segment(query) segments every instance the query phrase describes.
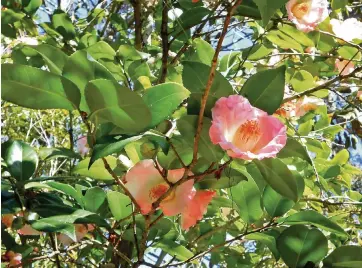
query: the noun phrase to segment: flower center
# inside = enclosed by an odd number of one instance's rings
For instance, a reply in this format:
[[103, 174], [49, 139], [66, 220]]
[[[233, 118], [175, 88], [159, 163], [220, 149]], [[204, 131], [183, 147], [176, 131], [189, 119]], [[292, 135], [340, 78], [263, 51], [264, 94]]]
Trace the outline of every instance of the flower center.
[[248, 120], [243, 124], [239, 127], [235, 134], [233, 141], [234, 145], [236, 146], [243, 151], [252, 151], [255, 147], [261, 136], [261, 132], [260, 127], [258, 121], [254, 120]]
[[[149, 191], [149, 196], [151, 199], [152, 200], [156, 200], [160, 198], [164, 193], [166, 193], [169, 188], [169, 186], [165, 184], [159, 184], [155, 186]], [[174, 194], [172, 192], [163, 200], [168, 200], [172, 198]]]
[[292, 12], [297, 19], [302, 19], [309, 11], [311, 7], [311, 2], [303, 2], [298, 4], [297, 4], [292, 7]]

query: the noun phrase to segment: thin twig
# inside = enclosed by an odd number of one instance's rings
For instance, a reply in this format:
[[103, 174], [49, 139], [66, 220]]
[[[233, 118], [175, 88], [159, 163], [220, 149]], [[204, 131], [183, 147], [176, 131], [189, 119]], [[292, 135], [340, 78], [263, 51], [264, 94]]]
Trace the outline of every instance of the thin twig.
[[167, 74], [168, 56], [169, 49], [168, 36], [168, 8], [167, 0], [162, 0], [162, 8], [163, 6], [162, 13], [161, 33], [162, 45], [162, 63], [161, 74], [158, 83], [164, 83], [166, 79]]

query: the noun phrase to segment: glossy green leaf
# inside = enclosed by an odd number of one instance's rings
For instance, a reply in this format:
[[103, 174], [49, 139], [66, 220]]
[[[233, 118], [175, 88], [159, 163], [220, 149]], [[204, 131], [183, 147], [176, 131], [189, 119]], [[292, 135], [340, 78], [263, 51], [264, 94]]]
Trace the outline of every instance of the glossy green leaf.
[[236, 12], [235, 13], [239, 15], [248, 17], [258, 19], [258, 20], [262, 18], [259, 10], [256, 4], [251, 0], [244, 0], [239, 6], [236, 10]]
[[89, 81], [102, 78], [115, 81], [115, 79], [112, 75], [104, 66], [97, 62], [90, 59], [86, 51], [81, 50], [72, 54], [68, 59], [63, 69], [63, 76], [70, 80], [77, 85], [81, 93], [80, 110], [89, 113], [89, 108], [86, 102], [85, 95], [84, 91], [86, 86]]
[[190, 92], [181, 85], [174, 83], [164, 83], [153, 87], [148, 88], [143, 96], [143, 99], [149, 108], [152, 117], [151, 124], [148, 126], [151, 128], [157, 125], [172, 114], [182, 102], [185, 99], [189, 96]]
[[74, 152], [73, 150], [65, 148], [50, 148], [44, 147], [39, 149], [39, 156], [43, 161], [48, 160], [56, 158], [80, 158], [80, 155]]
[[247, 80], [242, 89], [241, 94], [247, 98], [252, 105], [265, 111], [272, 114], [279, 108], [283, 99], [284, 94], [285, 80], [285, 73], [286, 67], [282, 66], [275, 69], [261, 71], [257, 73]]
[[200, 62], [206, 65], [210, 66], [214, 55], [214, 50], [212, 46], [207, 42], [204, 40], [200, 38], [195, 38], [197, 39], [194, 39], [192, 47], [194, 50], [190, 57], [189, 56], [188, 60], [193, 61]]
[[275, 0], [271, 1], [265, 0], [253, 0], [256, 4], [261, 14], [262, 20], [264, 25], [266, 25], [278, 9], [282, 7], [289, 0]]
[[73, 110], [79, 107], [80, 99], [80, 92], [76, 85], [69, 80], [65, 78], [46, 71], [41, 70], [33, 67], [15, 64], [3, 64], [1, 73], [2, 83], [2, 98], [7, 101], [11, 102], [24, 107], [35, 109], [62, 109]]
[[308, 154], [308, 153], [303, 145], [295, 139], [291, 137], [288, 137], [286, 145], [283, 148], [278, 154], [279, 159], [280, 158], [297, 157], [306, 161], [311, 164], [312, 164], [310, 157]]
[[284, 197], [278, 193], [271, 187], [269, 185], [265, 187], [262, 199], [263, 205], [268, 214], [272, 217], [278, 217], [283, 215], [287, 212], [293, 207], [295, 203], [291, 200]]
[[100, 41], [89, 47], [85, 50], [96, 60], [105, 59], [109, 60], [113, 60], [116, 54], [116, 53], [111, 46], [107, 43], [103, 41]]
[[83, 199], [84, 201], [85, 209], [92, 212], [97, 213], [106, 199], [106, 194], [102, 188], [98, 187], [93, 187], [88, 189]]
[[169, 240], [163, 240], [165, 241], [160, 242], [155, 245], [155, 247], [159, 248], [166, 252], [172, 256], [174, 256], [178, 259], [182, 261], [184, 261], [192, 257], [194, 254], [189, 250], [185, 247], [173, 241]]
[[62, 73], [63, 68], [68, 58], [68, 56], [58, 48], [55, 47], [50, 45], [44, 44], [40, 44], [42, 45], [34, 46], [27, 46], [22, 49], [22, 51], [26, 54], [28, 50], [32, 51], [36, 52], [35, 53], [40, 55], [44, 60], [48, 67], [51, 72], [58, 75], [61, 75]]
[[133, 61], [129, 66], [127, 71], [130, 79], [135, 82], [138, 78], [143, 76], [148, 77], [152, 80], [156, 78], [151, 74], [150, 66], [149, 68], [148, 63], [143, 60], [135, 60], [137, 61]]
[[361, 52], [359, 52], [357, 48], [350, 46], [341, 46], [337, 51], [338, 55], [347, 60], [360, 60], [361, 58]]
[[310, 262], [316, 266], [326, 255], [328, 251], [328, 242], [326, 238], [320, 230], [316, 229], [310, 229], [302, 225], [296, 225], [288, 228], [283, 231], [277, 240], [277, 247], [280, 254], [284, 262], [291, 268], [301, 268], [306, 267], [307, 263]]
[[71, 20], [68, 16], [68, 14], [63, 11], [59, 9], [54, 11], [52, 18], [52, 22], [53, 26], [56, 30], [58, 32], [67, 40], [70, 40], [75, 38], [76, 34], [74, 26]]
[[[207, 118], [204, 118], [203, 123], [203, 128], [202, 128], [198, 151], [200, 154], [202, 156], [211, 162], [216, 162], [220, 160], [224, 155], [224, 151], [217, 145], [215, 145], [211, 142], [209, 134], [209, 129], [211, 126], [211, 120]], [[177, 121], [177, 127], [181, 134], [185, 139], [191, 148], [194, 143], [194, 138], [196, 133], [198, 118], [198, 116], [194, 115], [188, 115], [184, 116]]]
[[119, 127], [122, 133], [129, 134], [139, 133], [143, 130], [150, 124], [151, 118], [150, 111], [141, 97], [136, 93], [125, 87], [123, 87], [113, 81], [101, 79], [97, 79], [89, 82], [85, 89], [85, 94], [86, 100], [91, 112], [89, 118], [98, 123], [103, 123], [110, 122]]
[[74, 189], [71, 185], [57, 182], [47, 182], [46, 185], [47, 185], [54, 189], [72, 197], [77, 201], [79, 205], [83, 206], [83, 201], [82, 194]]
[[315, 45], [312, 39], [309, 38], [308, 35], [301, 31], [297, 29], [293, 26], [287, 24], [283, 24], [279, 29], [279, 30], [288, 35], [304, 46], [309, 47], [314, 47]]
[[43, 1], [41, 0], [22, 0], [22, 4], [24, 9], [27, 13], [31, 14], [35, 13], [40, 6], [41, 6]]
[[273, 236], [266, 233], [254, 233], [246, 236], [246, 239], [251, 240], [255, 240], [261, 243], [266, 245], [270, 250], [274, 256], [277, 261], [280, 257], [280, 254], [277, 249], [276, 242], [276, 238]]
[[[266, 36], [267, 39], [274, 44], [283, 49], [294, 49], [302, 53], [304, 52], [303, 48], [300, 43], [288, 35], [280, 31], [276, 31], [272, 30], [274, 31], [270, 31]], [[267, 0], [262, 0], [265, 1]]]
[[1, 11], [1, 24], [7, 25], [5, 24], [11, 24], [15, 22], [20, 21], [25, 15], [25, 14], [19, 11], [17, 11], [13, 9], [7, 9]]
[[107, 198], [109, 206], [109, 207], [114, 218], [118, 221], [129, 216], [132, 212], [132, 208], [131, 201], [129, 197], [119, 192], [114, 191], [111, 191], [107, 192]]
[[358, 268], [362, 267], [362, 249], [360, 246], [354, 245], [347, 245], [336, 248], [330, 255], [328, 255], [323, 261], [323, 267], [328, 268]]
[[257, 165], [265, 180], [274, 190], [283, 196], [291, 200], [296, 201], [298, 200], [298, 184], [295, 177], [285, 164], [280, 160], [276, 158], [270, 158], [259, 161], [257, 160], [254, 161], [256, 165]]
[[28, 180], [34, 173], [37, 167], [38, 163], [38, 157], [34, 149], [24, 142], [15, 140], [15, 141], [10, 140], [2, 144], [1, 149], [1, 155], [7, 165], [7, 169], [14, 178], [20, 181]]
[[302, 92], [308, 89], [313, 88], [316, 84], [312, 75], [308, 72], [304, 70], [299, 70], [301, 71], [296, 72], [292, 78], [290, 82], [296, 92]]
[[[114, 178], [109, 173], [104, 166], [102, 159], [100, 159], [94, 162], [92, 166], [88, 169], [90, 158], [85, 158], [85, 159], [81, 161], [73, 168], [72, 173], [92, 178], [98, 180], [114, 180]], [[109, 157], [105, 157], [109, 165], [112, 170], [117, 166], [117, 160], [116, 158], [112, 156], [107, 156]]]
[[347, 236], [347, 234], [339, 225], [322, 215], [315, 211], [310, 210], [308, 211], [301, 211], [292, 215], [288, 217], [284, 220], [284, 224], [290, 225], [301, 224], [310, 224], [318, 227], [324, 230], [343, 236]]
[[[192, 147], [183, 139], [179, 136], [174, 136], [174, 137], [170, 139], [177, 152], [183, 161], [185, 165], [187, 165], [191, 162], [193, 154], [193, 147]], [[157, 155], [157, 159], [162, 167], [168, 169], [168, 170], [173, 169], [182, 168], [182, 166], [177, 156], [174, 151], [170, 149], [167, 154], [160, 152]]]
[[233, 201], [237, 204], [240, 217], [244, 222], [249, 224], [254, 222], [260, 219], [263, 213], [261, 206], [261, 194], [257, 185], [252, 179], [247, 181], [242, 181], [238, 184], [230, 189], [231, 194]]

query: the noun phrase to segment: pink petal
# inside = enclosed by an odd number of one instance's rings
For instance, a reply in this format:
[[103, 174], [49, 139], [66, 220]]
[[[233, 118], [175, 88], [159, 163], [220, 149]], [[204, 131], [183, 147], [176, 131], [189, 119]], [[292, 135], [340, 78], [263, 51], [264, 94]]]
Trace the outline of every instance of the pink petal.
[[181, 217], [181, 225], [184, 230], [188, 230], [188, 229], [196, 224], [199, 219], [200, 221], [205, 213], [206, 213], [208, 204], [209, 204], [216, 193], [215, 191], [211, 191], [208, 190], [204, 191], [197, 191], [194, 197], [189, 204], [183, 211]]
[[194, 180], [189, 180], [176, 187], [175, 191], [172, 193], [164, 200], [160, 203], [160, 207], [163, 212], [166, 216], [174, 216], [182, 212], [185, 206], [190, 203], [195, 194], [195, 190], [193, 190], [193, 188]]
[[25, 224], [22, 228], [17, 231], [19, 233], [17, 234], [24, 235], [39, 235], [42, 233], [32, 228], [29, 224]]
[[13, 214], [5, 214], [1, 216], [1, 220], [3, 224], [4, 223], [7, 228], [10, 228], [12, 225], [12, 223], [15, 217]]
[[150, 212], [152, 208], [152, 204], [163, 192], [167, 191], [169, 187], [164, 180], [157, 170], [154, 166], [153, 160], [149, 159], [140, 161], [128, 171], [125, 177], [126, 184], [125, 185], [137, 202], [140, 207], [142, 214], [146, 214]]
[[238, 95], [234, 95], [227, 98], [222, 98], [216, 102], [215, 106], [212, 110], [213, 118], [212, 125], [209, 132], [211, 140], [214, 144], [218, 144], [227, 152], [229, 156], [239, 158], [246, 160], [258, 159], [262, 159], [266, 157], [274, 157], [285, 144], [286, 138], [286, 128], [279, 120], [261, 110], [250, 105], [247, 99]]
[[72, 239], [68, 236], [64, 234], [59, 234], [57, 237], [60, 243], [61, 243], [65, 246], [67, 246], [73, 243], [73, 242], [77, 242], [72, 240], [74, 239]]
[[87, 138], [88, 137], [84, 136], [80, 138], [77, 141], [77, 149], [80, 154], [84, 156], [85, 155], [89, 152], [89, 148]]
[[342, 75], [348, 75], [353, 72], [354, 68], [354, 64], [353, 62], [348, 60], [344, 60], [340, 61], [339, 59], [336, 59], [335, 64], [336, 67], [341, 74]]

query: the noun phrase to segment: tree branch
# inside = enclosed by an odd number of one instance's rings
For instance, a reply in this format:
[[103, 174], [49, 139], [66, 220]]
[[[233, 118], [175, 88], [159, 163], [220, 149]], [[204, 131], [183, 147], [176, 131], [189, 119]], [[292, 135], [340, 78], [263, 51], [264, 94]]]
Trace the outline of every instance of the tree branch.
[[221, 50], [223, 41], [227, 33], [229, 24], [230, 24], [231, 18], [233, 14], [237, 7], [241, 4], [242, 0], [237, 0], [235, 4], [228, 9], [228, 12], [224, 22], [224, 26], [217, 45], [212, 62], [209, 77], [201, 101], [201, 105], [198, 119], [198, 123], [195, 137], [194, 142], [193, 154], [193, 158], [190, 166], [192, 167], [196, 162], [197, 160], [199, 141], [201, 136], [201, 132], [203, 125], [203, 120], [206, 104], [211, 87], [213, 83], [216, 71], [218, 58], [219, 54]]
[[141, 50], [143, 45], [142, 42], [142, 27], [141, 10], [142, 6], [141, 5], [141, 0], [132, 0], [131, 3], [134, 9], [135, 28], [135, 47], [137, 50]]
[[164, 83], [166, 79], [167, 74], [168, 56], [169, 47], [168, 40], [168, 11], [168, 7], [167, 0], [162, 0], [162, 7], [163, 5], [162, 14], [161, 34], [162, 44], [162, 63], [161, 74], [158, 83]]

